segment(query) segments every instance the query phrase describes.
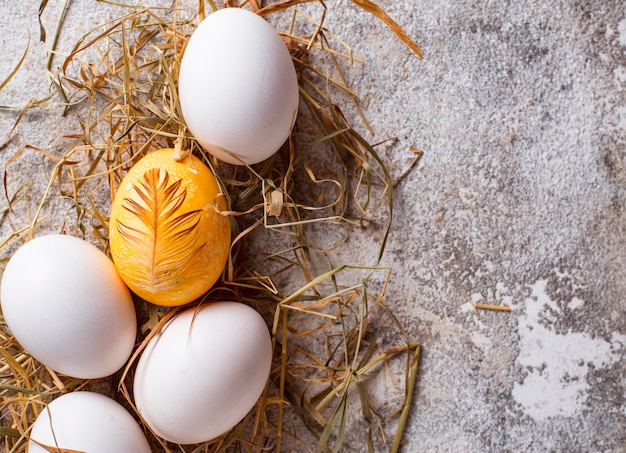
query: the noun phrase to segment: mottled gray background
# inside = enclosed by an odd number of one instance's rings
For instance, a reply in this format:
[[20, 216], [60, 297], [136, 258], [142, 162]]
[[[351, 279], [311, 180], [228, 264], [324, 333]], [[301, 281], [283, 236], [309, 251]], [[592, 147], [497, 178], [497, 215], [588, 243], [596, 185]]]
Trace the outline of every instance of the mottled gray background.
[[[380, 150], [395, 177], [401, 174], [412, 159], [410, 145], [426, 151], [418, 166], [396, 188], [394, 228], [382, 263], [394, 267], [386, 301], [404, 323], [410, 336], [423, 344], [421, 370], [407, 430], [405, 452], [418, 451], [626, 451], [626, 269], [624, 232], [626, 225], [626, 8], [622, 1], [448, 1], [381, 0], [377, 2], [420, 44], [426, 57], [420, 62], [378, 21], [346, 0], [328, 0], [327, 27], [342, 37], [367, 64], [347, 69], [351, 84], [361, 94], [364, 110], [376, 133], [370, 140], [398, 139]], [[38, 43], [37, 1], [0, 0], [0, 80], [17, 62], [30, 32], [31, 46], [25, 66], [0, 94], [0, 104], [18, 106], [47, 95], [49, 83], [44, 69], [47, 44]], [[61, 120], [58, 101], [29, 111], [9, 139], [7, 135], [17, 117], [17, 109], [0, 109], [0, 166], [23, 145], [56, 150], [63, 134], [74, 131], [71, 116]], [[24, 181], [33, 181], [31, 207], [2, 216], [2, 238], [25, 224], [51, 170], [36, 153], [26, 150], [22, 159], [10, 167], [9, 189], [13, 194]], [[79, 0], [71, 4], [58, 51], [65, 53], [77, 37], [111, 14], [107, 5]], [[383, 213], [380, 224], [352, 232], [341, 256], [348, 263], [372, 263], [378, 249], [370, 237], [381, 238]], [[51, 202], [45, 228], [57, 230], [69, 208], [61, 199]], [[42, 19], [53, 30], [62, 2], [51, 0]], [[468, 301], [512, 306], [511, 313], [475, 310]], [[350, 450], [361, 450], [357, 439]]]

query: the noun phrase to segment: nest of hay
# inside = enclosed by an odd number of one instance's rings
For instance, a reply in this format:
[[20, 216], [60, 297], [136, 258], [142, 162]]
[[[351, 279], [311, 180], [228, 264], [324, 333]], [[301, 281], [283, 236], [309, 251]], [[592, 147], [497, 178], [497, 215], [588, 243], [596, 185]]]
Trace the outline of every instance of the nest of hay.
[[[221, 163], [205, 152], [187, 131], [177, 102], [177, 75], [184, 44], [196, 26], [209, 12], [202, 1], [191, 11], [175, 3], [170, 8], [149, 8], [119, 4], [120, 16], [83, 35], [63, 61], [59, 73], [52, 73], [52, 56], [64, 19], [59, 20], [48, 65], [52, 90], [49, 98], [31, 102], [16, 113], [15, 129], [26, 111], [52, 99], [62, 99], [66, 115], [75, 115], [78, 133], [66, 134], [66, 145], [61, 156], [30, 145], [18, 151], [5, 165], [4, 193], [9, 205], [2, 215], [21, 208], [27, 194], [40, 200], [28, 224], [14, 227], [14, 232], [0, 241], [4, 261], [22, 243], [36, 235], [49, 201], [60, 197], [72, 200], [72, 213], [65, 215], [62, 231], [88, 240], [108, 252], [108, 211], [117, 186], [135, 161], [152, 150], [174, 146], [192, 152], [213, 169], [228, 199], [233, 242], [226, 271], [204, 300], [237, 300], [255, 307], [265, 318], [271, 331], [274, 350], [274, 366], [264, 394], [247, 417], [224, 436], [201, 445], [183, 446], [166, 443], [143, 426], [154, 451], [339, 451], [347, 437], [360, 438], [370, 451], [399, 450], [410, 407], [418, 369], [420, 344], [408, 338], [401, 323], [383, 301], [391, 269], [378, 265], [392, 226], [394, 182], [376, 150], [341, 113], [352, 108], [362, 127], [369, 127], [358, 106], [358, 94], [348, 85], [341, 69], [350, 64], [361, 64], [352, 54], [350, 47], [324, 26], [326, 7], [321, 0], [283, 0], [264, 6], [258, 0], [230, 6], [247, 7], [270, 20], [286, 25], [279, 31], [291, 53], [298, 74], [301, 98], [300, 113], [290, 139], [272, 158], [253, 166], [233, 166]], [[163, 325], [170, 311], [140, 302], [141, 324], [137, 347], [126, 368], [106, 379], [89, 381], [65, 377], [41, 365], [19, 346], [2, 321], [0, 332], [0, 408], [3, 451], [25, 452], [30, 426], [47, 402], [64, 392], [93, 388], [116, 399], [134, 413], [127, 385], [138, 355], [148, 338]], [[374, 263], [334, 263], [336, 254], [352, 231], [376, 216], [386, 219], [377, 259]], [[7, 185], [7, 176], [26, 148], [41, 154], [52, 166], [51, 178], [42, 193], [33, 194], [29, 183], [16, 188]], [[381, 20], [420, 57], [420, 50], [395, 22], [370, 0], [352, 1]], [[397, 395], [391, 408], [376, 392], [382, 388]], [[298, 8], [306, 2], [318, 7], [318, 20]], [[329, 231], [325, 243], [315, 243], [320, 231]], [[19, 71], [23, 58], [0, 87]], [[350, 105], [341, 107], [334, 99], [341, 99]], [[415, 165], [421, 153], [415, 150]], [[209, 9], [219, 8], [210, 0]]]

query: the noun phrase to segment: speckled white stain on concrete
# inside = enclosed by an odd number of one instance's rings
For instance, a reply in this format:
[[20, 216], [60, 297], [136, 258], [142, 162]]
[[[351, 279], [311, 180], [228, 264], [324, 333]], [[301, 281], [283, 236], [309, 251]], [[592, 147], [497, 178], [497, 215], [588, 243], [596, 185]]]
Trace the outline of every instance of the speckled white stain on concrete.
[[[516, 361], [529, 372], [522, 381], [514, 384], [512, 395], [521, 406], [524, 413], [539, 421], [555, 416], [572, 416], [578, 414], [584, 406], [590, 386], [585, 378], [590, 369], [605, 368], [621, 359], [618, 350], [626, 341], [626, 336], [614, 334], [611, 342], [579, 332], [557, 333], [552, 325], [565, 312], [546, 292], [547, 280], [538, 280], [530, 286], [532, 293], [517, 307], [525, 312], [518, 317], [518, 328], [520, 353]], [[577, 309], [585, 303], [582, 299], [575, 297], [565, 304], [566, 310]]]

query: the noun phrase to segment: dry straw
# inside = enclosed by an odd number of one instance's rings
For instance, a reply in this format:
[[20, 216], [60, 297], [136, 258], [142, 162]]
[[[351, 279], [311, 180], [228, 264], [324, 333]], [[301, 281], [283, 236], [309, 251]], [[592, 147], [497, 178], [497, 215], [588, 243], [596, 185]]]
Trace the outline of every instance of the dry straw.
[[[4, 192], [10, 206], [0, 213], [2, 222], [9, 210], [19, 210], [27, 193], [40, 199], [29, 224], [18, 228], [0, 243], [3, 253], [35, 235], [46, 203], [58, 195], [73, 200], [76, 221], [65, 224], [64, 230], [107, 248], [108, 207], [120, 181], [135, 160], [155, 149], [174, 146], [197, 154], [214, 170], [228, 200], [233, 232], [231, 255], [223, 277], [203, 300], [237, 300], [254, 306], [268, 320], [276, 358], [266, 390], [253, 411], [228, 434], [202, 445], [182, 446], [163, 442], [142, 425], [155, 451], [190, 452], [221, 451], [340, 451], [348, 440], [365, 444], [370, 451], [397, 451], [401, 445], [417, 376], [420, 344], [409, 339], [401, 323], [385, 305], [384, 295], [392, 270], [378, 265], [391, 229], [394, 182], [375, 149], [351, 125], [334, 99], [344, 100], [362, 118], [363, 126], [369, 128], [358, 107], [357, 93], [348, 87], [341, 68], [358, 63], [348, 45], [323, 26], [327, 10], [322, 0], [285, 0], [266, 5], [253, 1], [220, 5], [250, 8], [269, 20], [278, 19], [290, 26], [281, 31], [298, 71], [302, 108], [292, 136], [275, 156], [253, 167], [221, 165], [201, 149], [187, 131], [180, 113], [176, 89], [178, 67], [185, 42], [199, 21], [219, 6], [201, 1], [193, 12], [179, 8], [177, 1], [170, 8], [150, 8], [110, 3], [122, 13], [79, 39], [57, 73], [52, 71], [52, 57], [63, 26], [62, 16], [54, 33], [48, 68], [52, 85], [51, 96], [17, 109], [15, 129], [26, 111], [54, 97], [66, 104], [65, 114], [76, 116], [79, 132], [68, 136], [62, 155], [27, 146], [55, 164], [44, 192], [32, 195], [32, 182], [13, 189], [6, 184], [12, 165], [21, 158], [21, 149], [5, 165]], [[61, 393], [93, 387], [114, 397], [134, 413], [129, 383], [136, 360], [146, 342], [175, 312], [144, 305], [143, 324], [135, 353], [124, 370], [111, 378], [88, 382], [59, 375], [32, 359], [9, 334], [4, 324], [0, 330], [0, 388], [2, 452], [25, 452], [30, 426], [46, 403]], [[351, 231], [374, 217], [374, 211], [382, 211], [386, 222], [376, 263], [334, 265], [335, 249], [341, 248]], [[393, 31], [420, 58], [420, 49], [378, 5], [369, 0], [353, 0], [354, 5], [372, 13]], [[336, 232], [336, 240], [327, 244], [314, 244], [315, 231]], [[321, 13], [317, 21], [297, 8], [304, 3], [315, 3]], [[24, 56], [0, 86], [0, 90], [20, 69]], [[422, 154], [414, 149], [414, 165]], [[47, 4], [45, 0], [40, 5], [40, 16]], [[384, 397], [375, 394], [384, 388]]]

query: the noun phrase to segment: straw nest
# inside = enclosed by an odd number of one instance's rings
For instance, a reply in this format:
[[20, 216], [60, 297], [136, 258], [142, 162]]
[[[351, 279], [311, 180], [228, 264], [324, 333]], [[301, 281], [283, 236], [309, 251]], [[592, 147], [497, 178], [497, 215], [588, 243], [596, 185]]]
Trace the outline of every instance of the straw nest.
[[[369, 451], [399, 450], [417, 376], [420, 344], [407, 337], [402, 324], [384, 304], [384, 294], [392, 270], [378, 265], [392, 226], [394, 182], [378, 154], [341, 112], [348, 108], [360, 115], [360, 127], [369, 127], [360, 112], [357, 93], [347, 85], [341, 68], [358, 63], [349, 46], [324, 26], [326, 7], [322, 0], [283, 0], [262, 6], [260, 0], [220, 5], [249, 8], [270, 20], [286, 24], [280, 32], [291, 53], [299, 77], [301, 110], [291, 137], [276, 155], [259, 165], [235, 167], [218, 162], [200, 148], [187, 131], [179, 109], [176, 87], [179, 62], [186, 40], [203, 17], [219, 7], [211, 0], [188, 10], [175, 2], [168, 8], [150, 8], [116, 4], [120, 16], [97, 27], [79, 39], [56, 73], [48, 60], [51, 97], [31, 102], [15, 113], [15, 129], [27, 110], [60, 98], [67, 114], [77, 117], [77, 134], [67, 134], [62, 155], [27, 145], [8, 160], [5, 167], [4, 194], [9, 203], [0, 222], [9, 210], [17, 211], [32, 186], [8, 187], [7, 176], [25, 148], [33, 149], [54, 165], [51, 176], [28, 225], [14, 226], [14, 232], [0, 241], [4, 262], [19, 244], [35, 236], [45, 205], [57, 197], [70, 198], [75, 212], [64, 221], [63, 232], [85, 238], [108, 253], [108, 211], [117, 186], [136, 160], [152, 150], [174, 146], [194, 153], [212, 168], [228, 198], [233, 240], [230, 257], [222, 277], [204, 300], [237, 300], [255, 307], [266, 318], [273, 338], [274, 366], [264, 394], [247, 417], [224, 436], [201, 445], [187, 446], [167, 444], [144, 429], [154, 451], [340, 451], [347, 437], [368, 446]], [[1, 428], [3, 451], [24, 452], [31, 424], [47, 402], [65, 392], [91, 388], [108, 394], [133, 411], [128, 379], [145, 341], [166, 321], [169, 311], [139, 302], [141, 324], [136, 351], [125, 369], [107, 379], [88, 381], [65, 377], [41, 365], [19, 346], [3, 323], [0, 329]], [[335, 257], [352, 231], [377, 216], [386, 220], [376, 263], [335, 263]], [[370, 0], [352, 0], [354, 7], [360, 7], [382, 21], [420, 58], [420, 49], [382, 9]], [[374, 394], [382, 387], [397, 395], [397, 406], [391, 407]], [[306, 2], [320, 8], [317, 20], [297, 7]], [[329, 243], [315, 244], [321, 230], [332, 232]], [[0, 86], [1, 90], [20, 69], [23, 58]], [[63, 23], [62, 18], [52, 39], [53, 52]], [[414, 165], [422, 153], [415, 149]], [[341, 107], [335, 99], [350, 103]]]

